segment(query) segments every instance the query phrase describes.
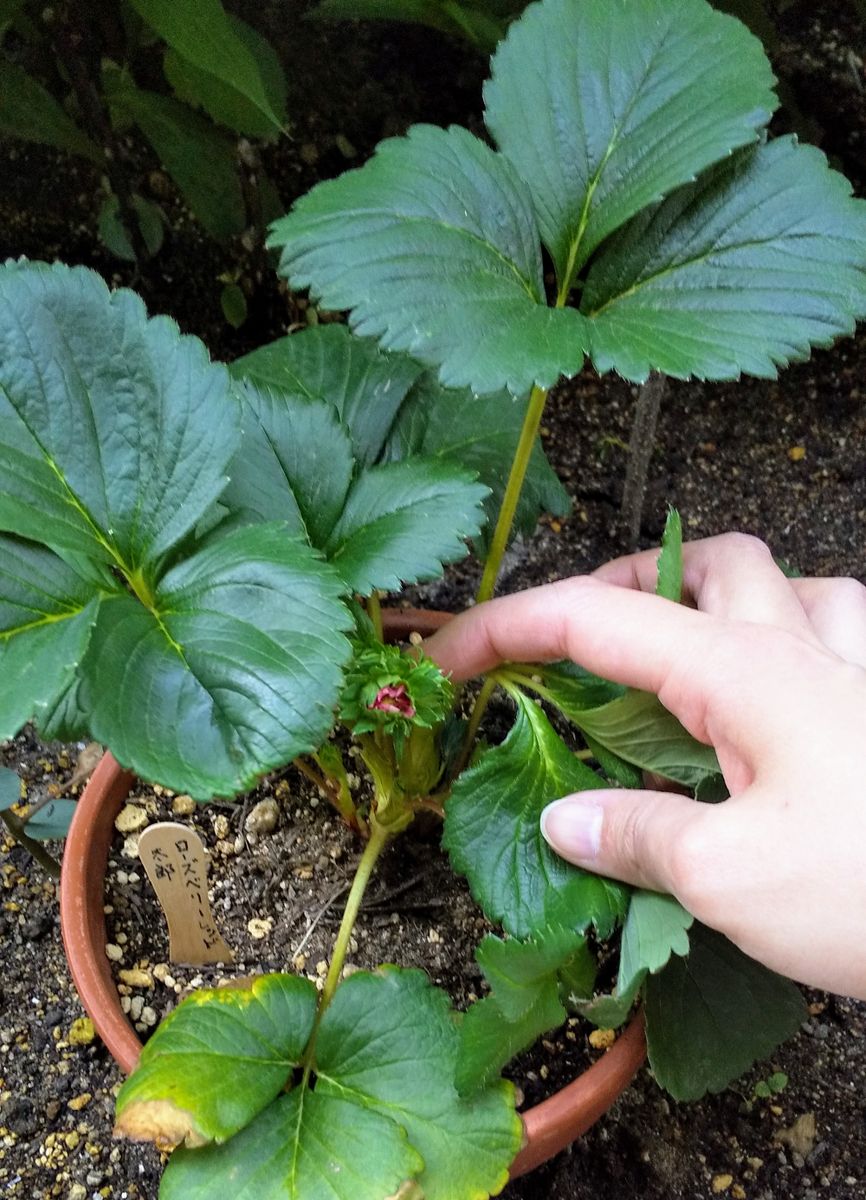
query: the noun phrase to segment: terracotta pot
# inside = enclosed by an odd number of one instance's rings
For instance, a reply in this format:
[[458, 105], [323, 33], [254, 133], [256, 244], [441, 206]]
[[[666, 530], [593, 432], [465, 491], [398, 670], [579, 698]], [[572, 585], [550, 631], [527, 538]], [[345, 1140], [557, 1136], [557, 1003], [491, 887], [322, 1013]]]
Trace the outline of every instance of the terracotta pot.
[[[134, 783], [134, 776], [120, 766], [109, 752], [98, 765], [77, 804], [63, 855], [60, 891], [60, 913], [64, 946], [71, 974], [83, 1004], [98, 1033], [122, 1071], [129, 1074], [135, 1066], [143, 1045], [123, 1011], [105, 952], [106, 939], [103, 888], [116, 817]], [[598, 1120], [628, 1086], [646, 1057], [642, 1015], [638, 1015], [600, 1060], [553, 1096], [522, 1114], [527, 1140], [511, 1167], [512, 1179], [530, 1170], [557, 1154]], [[448, 620], [451, 614], [411, 609], [384, 612], [386, 635], [397, 641], [415, 630], [428, 636]]]

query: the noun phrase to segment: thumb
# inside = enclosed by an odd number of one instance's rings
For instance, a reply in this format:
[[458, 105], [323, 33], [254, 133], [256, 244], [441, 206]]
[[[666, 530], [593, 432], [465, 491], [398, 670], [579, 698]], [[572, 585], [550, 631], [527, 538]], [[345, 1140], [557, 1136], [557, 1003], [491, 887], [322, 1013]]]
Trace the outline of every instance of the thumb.
[[713, 808], [672, 792], [617, 789], [588, 791], [568, 796], [549, 804], [541, 814], [541, 831], [551, 848], [569, 862], [598, 874], [645, 888], [677, 895], [683, 879], [692, 875], [687, 862], [692, 835], [715, 815]]

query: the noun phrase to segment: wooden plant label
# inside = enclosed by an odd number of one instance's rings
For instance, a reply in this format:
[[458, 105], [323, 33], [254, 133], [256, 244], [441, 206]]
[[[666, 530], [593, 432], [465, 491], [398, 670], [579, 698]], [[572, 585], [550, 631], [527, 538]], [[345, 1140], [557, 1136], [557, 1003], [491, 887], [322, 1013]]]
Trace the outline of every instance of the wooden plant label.
[[234, 955], [217, 929], [211, 912], [207, 889], [207, 857], [201, 837], [189, 827], [173, 822], [164, 822], [149, 826], [141, 835], [139, 841], [139, 856], [167, 919], [170, 942], [170, 958], [172, 962], [196, 965], [219, 962], [234, 962]]

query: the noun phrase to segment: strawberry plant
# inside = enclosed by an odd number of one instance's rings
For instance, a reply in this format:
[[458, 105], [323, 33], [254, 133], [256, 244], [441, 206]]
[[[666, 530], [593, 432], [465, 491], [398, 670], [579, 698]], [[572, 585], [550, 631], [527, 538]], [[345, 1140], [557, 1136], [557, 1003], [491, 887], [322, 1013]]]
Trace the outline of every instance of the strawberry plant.
[[[816, 150], [762, 133], [773, 107], [772, 79], [760, 46], [742, 26], [698, 0], [543, 0], [515, 23], [493, 61], [486, 116], [498, 149], [460, 129], [417, 128], [385, 144], [365, 167], [313, 189], [272, 231], [286, 277], [348, 315], [354, 331], [331, 324], [278, 340], [223, 368], [165, 318], [149, 319], [131, 292], [110, 292], [92, 272], [18, 262], [0, 269], [0, 738], [32, 719], [45, 737], [87, 735], [106, 744], [128, 769], [204, 801], [248, 789], [262, 773], [295, 764], [314, 777], [365, 841], [321, 994], [306, 979], [267, 975], [243, 990], [200, 991], [164, 1020], [118, 1097], [118, 1132], [176, 1149], [163, 1176], [163, 1198], [209, 1196], [230, 1178], [237, 1196], [381, 1199], [408, 1184], [432, 1200], [495, 1195], [522, 1140], [512, 1090], [499, 1073], [516, 1053], [575, 1011], [610, 1029], [643, 1002], [651, 1066], [661, 1084], [680, 1100], [718, 1089], [796, 1030], [804, 1012], [799, 993], [665, 897], [593, 876], [558, 859], [540, 836], [539, 815], [550, 800], [611, 781], [634, 787], [649, 770], [711, 801], [726, 794], [714, 751], [694, 741], [654, 697], [594, 677], [575, 664], [508, 664], [488, 675], [462, 724], [451, 685], [419, 649], [384, 646], [380, 595], [438, 575], [472, 547], [486, 561], [479, 599], [491, 596], [508, 538], [567, 501], [537, 441], [547, 388], [585, 363], [641, 381], [651, 370], [710, 379], [764, 375], [849, 331], [866, 309], [866, 212]], [[361, 899], [379, 857], [422, 808], [444, 809], [444, 844], [489, 920], [501, 928], [477, 949], [489, 992], [460, 1019], [421, 973], [390, 967], [340, 978]], [[659, 593], [676, 603], [681, 586], [680, 523], [671, 516], [659, 565]], [[515, 725], [498, 745], [475, 741], [493, 689], [510, 699]], [[595, 959], [618, 942], [616, 986], [602, 987]], [[587, 754], [576, 756], [553, 726], [553, 712], [582, 734]], [[350, 740], [365, 769], [365, 786], [355, 788], [344, 758]]]

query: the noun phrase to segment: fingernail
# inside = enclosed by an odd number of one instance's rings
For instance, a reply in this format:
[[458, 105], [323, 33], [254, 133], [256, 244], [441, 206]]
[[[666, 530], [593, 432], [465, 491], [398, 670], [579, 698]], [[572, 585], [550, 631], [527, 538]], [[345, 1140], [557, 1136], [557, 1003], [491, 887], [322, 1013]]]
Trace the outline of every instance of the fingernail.
[[581, 795], [565, 797], [550, 804], [541, 813], [541, 831], [546, 840], [556, 852], [572, 861], [591, 862], [597, 857], [600, 847], [603, 816], [603, 809], [596, 803], [586, 799]]

